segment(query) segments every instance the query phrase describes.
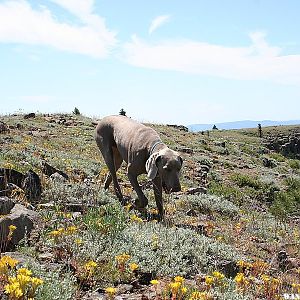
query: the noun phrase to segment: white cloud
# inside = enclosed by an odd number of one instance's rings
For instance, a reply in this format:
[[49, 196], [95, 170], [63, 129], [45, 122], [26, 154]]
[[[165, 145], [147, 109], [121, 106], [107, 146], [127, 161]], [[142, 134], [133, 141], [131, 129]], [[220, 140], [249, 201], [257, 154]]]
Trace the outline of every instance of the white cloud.
[[260, 32], [255, 32], [250, 34], [251, 44], [246, 47], [228, 47], [221, 45], [207, 43], [190, 40], [164, 41], [153, 44], [148, 43], [140, 39], [134, 35], [129, 43], [126, 43], [123, 50], [123, 59], [130, 64], [139, 67], [164, 70], [170, 70], [198, 74], [208, 75], [231, 79], [250, 80], [267, 80], [279, 83], [295, 84], [300, 85], [300, 55], [281, 55], [281, 49], [278, 47], [271, 46], [266, 42], [264, 33]]
[[54, 0], [52, 1], [58, 3], [63, 7], [79, 18], [83, 24], [80, 26], [76, 24], [72, 25], [58, 21], [47, 8], [33, 9], [27, 1], [23, 0], [11, 0], [0, 3], [0, 42], [7, 43], [17, 43], [50, 46], [57, 49], [86, 55], [99, 58], [102, 58], [108, 55], [110, 50], [116, 43], [115, 33], [107, 29], [102, 18], [92, 13], [93, 1], [76, 1], [66, 0], [58, 1]]
[[170, 20], [170, 15], [163, 15], [159, 16], [152, 20], [151, 24], [149, 28], [149, 34], [151, 34], [157, 29]]

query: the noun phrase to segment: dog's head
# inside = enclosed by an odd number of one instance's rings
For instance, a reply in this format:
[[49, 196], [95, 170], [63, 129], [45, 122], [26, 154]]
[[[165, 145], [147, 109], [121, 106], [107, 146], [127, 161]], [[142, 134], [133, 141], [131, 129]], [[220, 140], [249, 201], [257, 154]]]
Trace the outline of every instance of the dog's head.
[[181, 190], [181, 187], [179, 179], [180, 172], [182, 165], [183, 161], [181, 157], [180, 157], [178, 153], [168, 148], [165, 148], [161, 150], [152, 154], [148, 159], [146, 163], [146, 170], [148, 174], [148, 179], [149, 177], [152, 181], [158, 174], [161, 178], [163, 187], [166, 193], [177, 192]]

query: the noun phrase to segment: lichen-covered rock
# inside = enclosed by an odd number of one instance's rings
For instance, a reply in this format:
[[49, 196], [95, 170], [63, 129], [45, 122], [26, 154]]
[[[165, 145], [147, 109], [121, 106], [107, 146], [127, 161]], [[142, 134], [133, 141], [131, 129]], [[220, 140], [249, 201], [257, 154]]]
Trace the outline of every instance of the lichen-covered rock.
[[[0, 215], [3, 215], [0, 218], [0, 230], [1, 234], [0, 239], [0, 247], [2, 250], [13, 249], [24, 237], [28, 237], [35, 224], [39, 221], [39, 217], [38, 213], [34, 211], [27, 208], [20, 204], [15, 204], [7, 214], [3, 214], [4, 211], [0, 211]], [[9, 226], [12, 225], [16, 227], [13, 231], [9, 236], [10, 229]], [[7, 206], [2, 206], [6, 209], [7, 209]], [[7, 205], [12, 205], [11, 203]]]

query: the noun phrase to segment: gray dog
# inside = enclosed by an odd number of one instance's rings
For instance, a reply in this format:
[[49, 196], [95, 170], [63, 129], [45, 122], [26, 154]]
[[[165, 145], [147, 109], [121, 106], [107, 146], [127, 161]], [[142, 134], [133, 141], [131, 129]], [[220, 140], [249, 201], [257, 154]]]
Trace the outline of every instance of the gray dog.
[[96, 129], [95, 139], [105, 161], [110, 173], [107, 175], [104, 188], [107, 190], [112, 180], [113, 181], [115, 193], [121, 202], [124, 203], [123, 195], [117, 180], [116, 172], [120, 167], [124, 159], [127, 164], [127, 171], [128, 177], [132, 185], [138, 196], [136, 203], [136, 207], [142, 210], [147, 206], [148, 200], [145, 196], [138, 183], [137, 178], [140, 174], [147, 173], [149, 179], [153, 180], [154, 193], [156, 202], [160, 217], [163, 217], [162, 186], [166, 193], [177, 192], [181, 190], [179, 179], [179, 175], [182, 165], [182, 159], [177, 152], [170, 149], [163, 143], [155, 130], [124, 116], [109, 116], [102, 119], [99, 123]]

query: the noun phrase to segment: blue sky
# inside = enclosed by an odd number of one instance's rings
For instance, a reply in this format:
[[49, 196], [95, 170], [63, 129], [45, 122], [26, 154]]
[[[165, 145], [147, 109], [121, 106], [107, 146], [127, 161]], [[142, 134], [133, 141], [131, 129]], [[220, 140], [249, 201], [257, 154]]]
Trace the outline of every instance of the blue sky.
[[299, 119], [300, 97], [300, 0], [277, 1], [273, 0], [192, 0], [185, 1], [173, 0], [154, 0], [150, 1], [132, 0], [35, 0], [0, 0], [0, 114], [13, 113], [21, 110], [25, 112], [71, 112], [75, 106], [85, 115], [99, 117], [117, 113], [123, 107], [128, 115], [140, 121], [186, 124], [201, 123], [213, 123], [248, 119], [257, 120], [269, 119], [274, 120]]

